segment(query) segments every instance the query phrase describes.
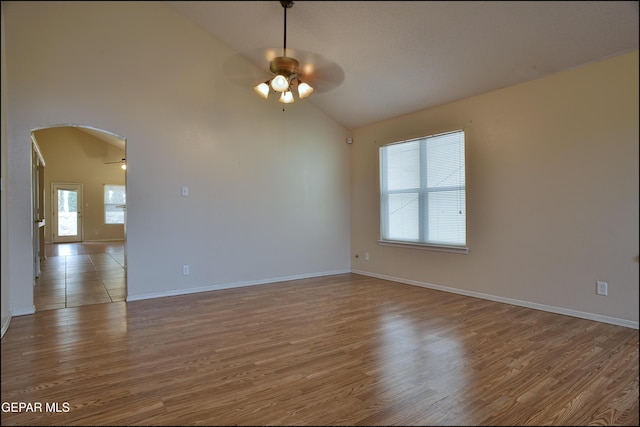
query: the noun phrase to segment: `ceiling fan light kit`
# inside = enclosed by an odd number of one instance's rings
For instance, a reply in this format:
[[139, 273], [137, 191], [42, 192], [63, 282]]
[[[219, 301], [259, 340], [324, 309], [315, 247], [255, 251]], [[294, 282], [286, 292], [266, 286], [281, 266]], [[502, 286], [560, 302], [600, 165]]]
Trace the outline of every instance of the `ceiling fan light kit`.
[[275, 75], [272, 78], [254, 87], [254, 91], [264, 99], [268, 98], [271, 89], [276, 93], [281, 93], [279, 101], [284, 104], [292, 103], [295, 101], [292, 90], [296, 86], [299, 98], [303, 99], [310, 95], [314, 89], [311, 85], [300, 80], [298, 76], [300, 67], [299, 61], [294, 58], [286, 56], [286, 11], [293, 6], [293, 1], [281, 0], [280, 3], [284, 10], [284, 39], [283, 56], [274, 57], [270, 62], [270, 71]]
[[298, 85], [298, 90], [299, 96], [301, 99], [305, 98], [311, 94], [314, 90], [315, 89], [308, 84], [304, 82], [299, 82]]
[[267, 99], [270, 91], [269, 81], [266, 81], [254, 87], [254, 91], [259, 94], [259, 95], [265, 99]]

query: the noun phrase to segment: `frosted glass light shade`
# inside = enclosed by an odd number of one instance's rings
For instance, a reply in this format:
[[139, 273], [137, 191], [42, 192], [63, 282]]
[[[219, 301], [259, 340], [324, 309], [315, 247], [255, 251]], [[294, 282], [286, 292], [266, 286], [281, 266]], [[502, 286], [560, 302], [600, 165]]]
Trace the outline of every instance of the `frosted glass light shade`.
[[289, 87], [289, 82], [288, 80], [285, 76], [281, 75], [276, 75], [272, 80], [271, 82], [271, 86], [275, 91], [280, 92], [286, 92]]
[[283, 92], [279, 100], [279, 102], [286, 104], [292, 103], [294, 102], [294, 98], [292, 92], [290, 91], [286, 91], [288, 92]]
[[255, 92], [265, 99], [269, 98], [268, 97], [269, 91], [269, 85], [265, 82], [263, 82], [253, 88]]
[[298, 83], [298, 91], [300, 99], [305, 98], [311, 94], [314, 90], [315, 89], [308, 84], [303, 82]]

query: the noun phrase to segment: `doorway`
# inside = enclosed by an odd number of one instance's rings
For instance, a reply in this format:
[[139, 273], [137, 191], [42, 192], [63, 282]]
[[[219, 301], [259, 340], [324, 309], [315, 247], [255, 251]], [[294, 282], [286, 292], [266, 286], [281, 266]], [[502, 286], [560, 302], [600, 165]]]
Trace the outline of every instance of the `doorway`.
[[120, 303], [126, 301], [127, 291], [126, 250], [126, 225], [117, 218], [124, 217], [125, 201], [108, 198], [105, 189], [120, 188], [126, 192], [126, 169], [115, 159], [125, 159], [126, 142], [125, 138], [107, 131], [83, 125], [64, 124], [32, 129], [32, 139], [37, 142], [47, 163], [47, 173], [43, 186], [45, 198], [42, 210], [47, 218], [44, 230], [41, 270], [35, 281], [34, 304], [36, 311], [56, 309], [106, 303]]
[[81, 209], [82, 205], [82, 184], [78, 183], [52, 183], [53, 221], [52, 239], [54, 243], [63, 243], [78, 242], [82, 241], [82, 214]]

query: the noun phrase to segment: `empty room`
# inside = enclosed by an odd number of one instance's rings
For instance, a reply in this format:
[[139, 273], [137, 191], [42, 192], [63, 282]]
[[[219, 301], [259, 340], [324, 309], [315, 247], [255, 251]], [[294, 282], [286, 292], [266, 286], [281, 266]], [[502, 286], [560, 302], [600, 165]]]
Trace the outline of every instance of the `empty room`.
[[368, 1], [75, 1], [2, 1], [1, 352], [1, 425], [639, 425], [639, 10], [637, 1], [507, 2]]

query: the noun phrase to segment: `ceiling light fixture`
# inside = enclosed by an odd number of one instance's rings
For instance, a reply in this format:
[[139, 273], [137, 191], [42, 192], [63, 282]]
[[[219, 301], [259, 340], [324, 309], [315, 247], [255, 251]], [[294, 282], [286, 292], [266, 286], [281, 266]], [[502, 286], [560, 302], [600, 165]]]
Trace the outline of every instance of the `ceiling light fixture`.
[[262, 98], [267, 99], [271, 89], [277, 93], [282, 93], [278, 101], [284, 104], [293, 103], [295, 100], [292, 92], [292, 88], [297, 88], [299, 98], [304, 99], [313, 92], [314, 88], [307, 83], [301, 81], [298, 77], [299, 67], [299, 62], [294, 58], [286, 56], [286, 15], [287, 9], [293, 6], [294, 1], [281, 0], [280, 3], [284, 10], [284, 39], [283, 56], [273, 58], [270, 63], [270, 70], [275, 76], [268, 80], [255, 86], [254, 89]]

